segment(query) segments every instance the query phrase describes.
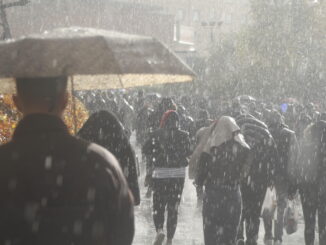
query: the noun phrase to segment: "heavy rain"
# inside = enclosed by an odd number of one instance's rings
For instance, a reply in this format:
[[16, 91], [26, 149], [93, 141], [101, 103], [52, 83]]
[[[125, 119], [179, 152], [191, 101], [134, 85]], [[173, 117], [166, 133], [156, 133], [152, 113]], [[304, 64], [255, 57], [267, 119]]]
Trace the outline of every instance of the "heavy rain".
[[0, 245], [240, 245], [326, 245], [326, 0], [0, 0]]

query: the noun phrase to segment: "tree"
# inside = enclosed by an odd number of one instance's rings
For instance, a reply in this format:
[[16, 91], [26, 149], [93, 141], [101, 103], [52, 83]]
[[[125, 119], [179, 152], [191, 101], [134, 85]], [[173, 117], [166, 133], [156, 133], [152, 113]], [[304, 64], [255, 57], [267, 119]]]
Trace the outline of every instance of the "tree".
[[227, 93], [231, 96], [246, 93], [262, 98], [269, 98], [276, 101], [287, 96], [293, 96], [307, 100], [324, 97], [321, 93], [323, 88], [326, 92], [325, 79], [326, 54], [325, 47], [326, 26], [325, 7], [326, 1], [320, 1], [316, 4], [311, 5], [308, 0], [251, 0], [251, 24], [240, 33], [228, 37], [218, 45], [214, 47], [208, 66], [211, 87], [215, 87], [220, 92]]
[[0, 0], [0, 16], [1, 24], [3, 31], [2, 35], [0, 37], [1, 40], [4, 40], [12, 38], [10, 27], [7, 17], [6, 9], [13, 7], [20, 6], [24, 6], [28, 4], [29, 2], [29, 0], [20, 0], [18, 1], [5, 3], [4, 0]]

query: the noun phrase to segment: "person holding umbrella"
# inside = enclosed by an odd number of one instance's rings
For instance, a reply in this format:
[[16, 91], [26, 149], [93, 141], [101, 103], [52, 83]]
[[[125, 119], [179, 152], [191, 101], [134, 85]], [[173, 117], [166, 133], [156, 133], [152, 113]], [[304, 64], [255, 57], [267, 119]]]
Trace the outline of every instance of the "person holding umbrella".
[[0, 244], [7, 244], [93, 244], [123, 244], [128, 245], [132, 243], [134, 232], [133, 202], [125, 179], [117, 161], [112, 154], [96, 144], [91, 144], [77, 139], [69, 134], [66, 126], [61, 118], [67, 104], [67, 77], [56, 77], [52, 78], [16, 78], [17, 93], [13, 97], [15, 104], [24, 116], [19, 123], [14, 133], [12, 141], [0, 147], [0, 192], [1, 198], [0, 207]]
[[[67, 77], [71, 79], [72, 93], [76, 90], [102, 90], [192, 81], [195, 75], [175, 54], [171, 52], [161, 43], [150, 37], [138, 36], [96, 29], [75, 27], [59, 29], [6, 42], [0, 43], [0, 93], [12, 93], [17, 88], [15, 103], [24, 116], [15, 131], [13, 139], [9, 144], [0, 147], [0, 192], [1, 196], [0, 243], [9, 244], [131, 244], [134, 232], [133, 203], [125, 178], [114, 156], [100, 146], [75, 139], [67, 131], [61, 117], [67, 103]], [[73, 112], [76, 126], [77, 117]]]

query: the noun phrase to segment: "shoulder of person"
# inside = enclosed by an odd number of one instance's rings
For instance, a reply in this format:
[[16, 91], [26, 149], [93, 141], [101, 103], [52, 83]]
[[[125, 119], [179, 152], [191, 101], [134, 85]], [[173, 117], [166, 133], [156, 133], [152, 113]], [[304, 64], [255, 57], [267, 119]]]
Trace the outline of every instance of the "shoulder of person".
[[90, 160], [94, 160], [98, 163], [103, 164], [102, 166], [105, 168], [110, 167], [114, 168], [120, 171], [121, 171], [120, 165], [119, 164], [117, 160], [112, 153], [111, 153], [103, 147], [97, 144], [93, 143], [89, 143], [86, 149], [87, 150], [87, 154], [90, 159]]

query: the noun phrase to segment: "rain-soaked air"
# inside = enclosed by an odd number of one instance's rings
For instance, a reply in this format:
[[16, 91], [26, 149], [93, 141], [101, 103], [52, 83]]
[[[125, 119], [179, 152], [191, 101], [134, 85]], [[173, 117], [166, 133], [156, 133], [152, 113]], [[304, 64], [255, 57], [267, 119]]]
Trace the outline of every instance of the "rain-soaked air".
[[0, 0], [0, 245], [326, 245], [326, 0], [67, 0]]

